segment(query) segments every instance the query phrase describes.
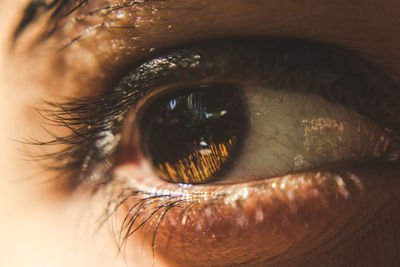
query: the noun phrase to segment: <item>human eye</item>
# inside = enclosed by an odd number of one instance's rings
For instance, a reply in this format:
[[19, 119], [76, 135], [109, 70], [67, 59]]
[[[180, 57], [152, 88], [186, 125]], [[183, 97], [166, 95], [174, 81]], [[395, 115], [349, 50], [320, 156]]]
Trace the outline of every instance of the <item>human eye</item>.
[[[399, 144], [399, 90], [397, 84], [375, 67], [346, 50], [328, 45], [287, 38], [267, 38], [261, 37], [212, 39], [170, 46], [124, 66], [123, 73], [99, 96], [83, 97], [55, 104], [41, 113], [51, 121], [70, 130], [69, 134], [57, 135], [55, 139], [41, 144], [58, 144], [56, 150], [45, 157], [62, 182], [73, 191], [81, 190], [94, 192], [94, 199], [106, 205], [105, 220], [115, 215], [118, 225], [116, 235], [119, 246], [129, 245], [132, 240], [142, 240], [152, 250], [154, 259], [178, 266], [287, 265], [322, 264], [330, 261], [332, 266], [357, 262], [356, 258], [345, 251], [344, 247], [353, 242], [371, 225], [379, 224], [379, 213], [387, 203], [397, 203]], [[394, 227], [394, 220], [387, 225]]]
[[[212, 265], [216, 262], [221, 265], [267, 263], [282, 252], [288, 253], [284, 260], [301, 252], [306, 254], [336, 235], [366, 206], [372, 205], [371, 193], [379, 186], [396, 181], [389, 170], [397, 170], [399, 150], [396, 115], [398, 107], [389, 101], [397, 99], [398, 89], [393, 82], [365, 63], [340, 50], [302, 41], [255, 38], [247, 39], [214, 40], [192, 44], [162, 52], [136, 66], [107, 94], [98, 99], [88, 99], [84, 102], [75, 101], [61, 105], [62, 109], [53, 113], [53, 118], [75, 130], [71, 135], [57, 140], [64, 143], [76, 139], [80, 141], [57, 154], [55, 163], [68, 161], [67, 171], [80, 179], [74, 183], [90, 185], [100, 191], [112, 188], [109, 209], [113, 212], [118, 208], [126, 210], [127, 214], [121, 224], [120, 242], [140, 236], [140, 231], [150, 241], [156, 257], [164, 257], [169, 261], [181, 265]], [[378, 180], [369, 179], [371, 165], [385, 167], [385, 175]], [[326, 228], [332, 232], [322, 237], [317, 236]], [[228, 256], [224, 253], [233, 250]]]

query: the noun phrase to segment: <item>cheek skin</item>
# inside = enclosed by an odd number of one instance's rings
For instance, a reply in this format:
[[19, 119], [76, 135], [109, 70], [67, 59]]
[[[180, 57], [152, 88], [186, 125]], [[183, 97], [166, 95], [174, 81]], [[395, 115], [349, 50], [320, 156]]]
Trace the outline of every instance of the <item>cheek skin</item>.
[[[384, 257], [386, 263], [398, 244], [390, 244], [392, 248], [387, 248], [388, 242], [385, 237], [380, 243], [378, 251], [372, 246], [377, 243], [371, 242], [366, 245], [361, 240], [382, 235], [398, 240], [398, 233], [394, 228], [399, 216], [393, 217], [393, 212], [399, 204], [398, 199], [389, 188], [398, 188], [399, 182], [395, 180], [399, 175], [399, 170], [386, 169], [384, 175], [375, 169], [352, 168], [339, 172], [347, 175], [333, 175], [328, 172], [294, 175], [268, 180], [222, 187], [192, 187], [187, 190], [178, 190], [176, 185], [170, 185], [159, 191], [154, 188], [137, 188], [140, 190], [158, 192], [166, 197], [162, 200], [153, 202], [137, 219], [134, 225], [138, 225], [148, 219], [147, 223], [134, 236], [142, 235], [153, 246], [156, 257], [162, 257], [173, 266], [209, 266], [217, 263], [222, 266], [259, 264], [295, 266], [312, 262], [326, 266], [338, 266], [338, 264], [360, 263], [368, 254], [368, 260], [380, 262], [380, 258]], [[124, 166], [119, 169], [119, 176], [131, 180], [139, 174], [134, 166]], [[137, 203], [138, 198], [132, 197], [125, 204], [125, 208], [129, 210]], [[164, 206], [150, 218], [150, 211], [159, 206]], [[388, 233], [381, 233], [385, 226], [395, 231]], [[368, 253], [372, 249], [379, 252], [370, 257]], [[350, 248], [340, 248], [353, 243], [354, 239], [356, 243]], [[371, 225], [378, 229], [372, 232], [368, 230]], [[152, 179], [148, 173], [144, 179]], [[230, 193], [224, 195], [218, 193], [223, 191]], [[389, 220], [385, 221], [386, 216], [392, 216]], [[130, 175], [136, 172], [136, 176]], [[169, 197], [175, 193], [175, 197]]]

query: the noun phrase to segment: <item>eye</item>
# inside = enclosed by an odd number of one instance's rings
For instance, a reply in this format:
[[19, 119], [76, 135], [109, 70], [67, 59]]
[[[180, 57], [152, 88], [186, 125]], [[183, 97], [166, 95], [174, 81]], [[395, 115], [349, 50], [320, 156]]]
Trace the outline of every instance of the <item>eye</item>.
[[107, 193], [110, 214], [122, 208], [126, 214], [121, 223], [120, 243], [124, 243], [132, 238], [142, 238], [150, 245], [155, 257], [167, 260], [171, 265], [186, 266], [239, 266], [275, 264], [291, 265], [300, 255], [331, 257], [330, 248], [358, 236], [353, 221], [362, 226], [373, 217], [392, 188], [398, 188], [399, 160], [399, 90], [396, 84], [368, 63], [341, 49], [297, 40], [252, 38], [207, 41], [191, 44], [156, 54], [130, 70], [109, 94], [99, 99], [63, 105], [63, 111], [56, 114], [56, 119], [80, 125], [65, 142], [78, 139], [80, 144], [59, 154], [57, 160], [66, 159], [79, 175], [79, 184], [95, 185], [96, 192], [102, 186]]
[[278, 88], [271, 88], [260, 85], [242, 85], [241, 90], [232, 85], [219, 85], [188, 86], [188, 88], [162, 96], [149, 105], [143, 113], [139, 123], [142, 146], [148, 159], [152, 161], [156, 174], [166, 181], [191, 184], [206, 183], [217, 181], [235, 181], [264, 178], [317, 168], [339, 162], [365, 160], [390, 154], [393, 141], [389, 134], [367, 119], [342, 105], [331, 103], [319, 96], [296, 93], [286, 93]]
[[246, 135], [248, 124], [247, 108], [241, 91], [234, 86], [222, 85], [195, 86], [184, 89], [172, 94], [168, 94], [158, 99], [144, 112], [140, 123], [142, 147], [153, 164], [159, 176], [165, 180], [171, 182], [192, 184], [199, 183], [205, 183], [215, 180], [215, 176], [220, 173], [239, 151]]

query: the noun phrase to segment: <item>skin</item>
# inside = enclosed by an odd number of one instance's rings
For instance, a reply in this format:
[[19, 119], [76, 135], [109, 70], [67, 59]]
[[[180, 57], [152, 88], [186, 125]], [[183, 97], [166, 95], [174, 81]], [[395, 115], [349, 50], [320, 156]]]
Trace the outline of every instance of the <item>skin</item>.
[[[116, 247], [108, 228], [104, 227], [98, 232], [93, 231], [94, 218], [88, 211], [92, 202], [85, 192], [65, 193], [55, 189], [52, 183], [45, 182], [52, 176], [35, 165], [24, 160], [24, 146], [13, 140], [25, 140], [31, 137], [39, 139], [49, 137], [42, 128], [44, 121], [33, 109], [39, 107], [43, 99], [52, 100], [67, 96], [98, 96], [107, 90], [132, 64], [148, 56], [150, 52], [198, 40], [236, 36], [283, 36], [334, 44], [351, 50], [375, 64], [396, 81], [400, 83], [400, 35], [398, 31], [400, 24], [400, 2], [393, 0], [329, 1], [316, 0], [294, 1], [285, 0], [247, 1], [245, 5], [241, 0], [223, 1], [179, 1], [147, 3], [140, 7], [130, 7], [122, 10], [118, 18], [113, 14], [105, 16], [95, 15], [87, 19], [87, 24], [75, 24], [60, 30], [48, 40], [32, 48], [28, 46], [44, 25], [42, 21], [29, 28], [10, 53], [11, 34], [21, 16], [25, 1], [5, 0], [0, 5], [0, 101], [0, 206], [0, 266], [60, 266], [126, 266], [151, 266], [153, 262], [151, 250], [139, 240], [128, 243], [126, 260], [116, 254]], [[392, 257], [400, 247], [398, 228], [400, 203], [397, 197], [388, 202], [381, 201], [377, 208], [382, 211], [380, 220], [363, 230], [323, 259], [308, 264], [318, 266], [329, 261], [332, 267], [341, 265], [340, 257], [353, 255], [348, 265], [368, 266], [381, 261], [394, 266], [400, 260]], [[113, 21], [114, 26], [135, 26], [135, 29], [112, 30], [101, 27], [60, 52], [53, 52], [87, 28], [105, 21]], [[93, 1], [90, 5], [79, 10], [75, 15], [83, 15], [99, 6], [103, 6], [105, 1]], [[156, 264], [167, 266], [173, 264], [167, 258], [156, 258]], [[400, 191], [399, 184], [395, 183], [391, 188], [391, 194], [395, 195]], [[295, 258], [297, 262], [307, 262], [300, 257]], [[380, 179], [378, 173], [370, 179]], [[164, 9], [174, 7], [181, 9]]]

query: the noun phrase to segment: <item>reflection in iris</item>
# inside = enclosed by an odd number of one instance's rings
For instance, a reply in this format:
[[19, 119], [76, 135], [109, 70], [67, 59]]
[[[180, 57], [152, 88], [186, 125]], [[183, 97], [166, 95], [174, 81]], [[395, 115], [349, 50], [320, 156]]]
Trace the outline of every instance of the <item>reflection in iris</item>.
[[174, 93], [162, 96], [149, 106], [142, 115], [141, 128], [144, 149], [154, 165], [159, 176], [167, 181], [190, 184], [205, 183], [214, 180], [218, 174], [225, 170], [234, 157], [244, 140], [248, 122], [245, 104], [239, 89], [233, 86], [220, 84], [220, 85], [197, 86], [186, 88]]

